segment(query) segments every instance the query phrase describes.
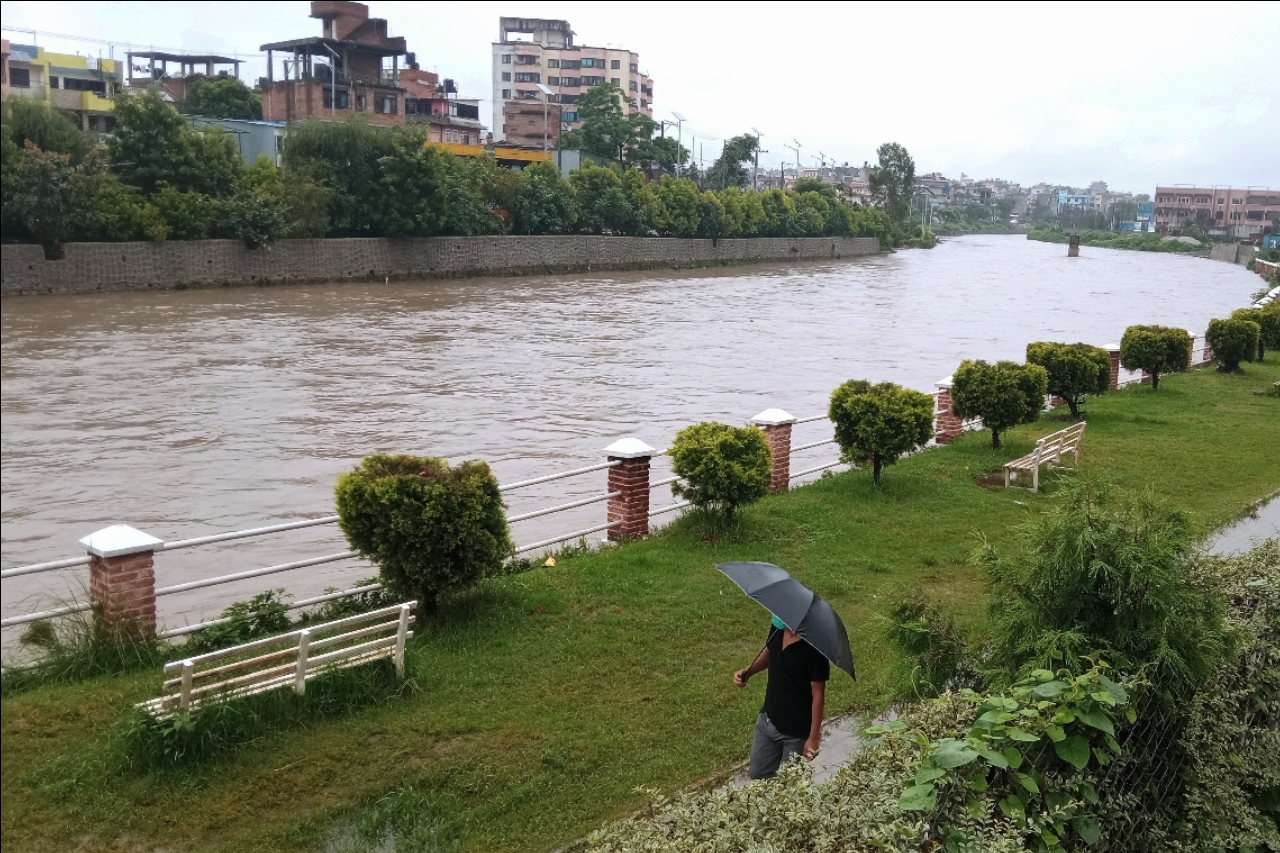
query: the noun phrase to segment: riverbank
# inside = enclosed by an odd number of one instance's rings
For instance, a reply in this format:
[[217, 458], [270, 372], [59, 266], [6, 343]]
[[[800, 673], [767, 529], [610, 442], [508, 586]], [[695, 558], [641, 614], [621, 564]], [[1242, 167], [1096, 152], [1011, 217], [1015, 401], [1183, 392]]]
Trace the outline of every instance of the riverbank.
[[703, 239], [589, 236], [507, 236], [488, 237], [286, 239], [259, 249], [248, 249], [242, 241], [224, 240], [65, 244], [65, 258], [47, 261], [40, 245], [4, 244], [1, 248], [0, 294], [7, 296], [361, 281], [397, 281], [620, 270], [725, 266], [787, 260], [830, 260], [878, 254], [881, 246], [875, 237]]
[[[849, 626], [861, 680], [836, 679], [830, 687], [828, 711], [879, 710], [887, 700], [893, 654], [882, 638], [883, 616], [896, 596], [922, 591], [970, 626], [982, 622], [984, 578], [968, 559], [981, 533], [998, 549], [1009, 548], [1018, 524], [1055, 499], [1052, 479], [1041, 494], [977, 486], [974, 479], [1033, 447], [1034, 438], [1062, 427], [1058, 412], [1008, 434], [1005, 451], [995, 452], [980, 432], [889, 467], [882, 491], [871, 486], [869, 471], [854, 471], [763, 501], [745, 512], [741, 531], [720, 537], [690, 516], [648, 541], [562, 559], [558, 566], [491, 581], [418, 631], [408, 661], [419, 692], [359, 711], [275, 733], [209, 763], [179, 771], [140, 773], [121, 766], [121, 726], [132, 704], [155, 695], [159, 672], [108, 678], [82, 685], [42, 688], [3, 700], [1, 841], [23, 850], [167, 848], [217, 850], [322, 850], [335, 825], [355, 817], [390, 791], [412, 787], [445, 804], [463, 830], [466, 850], [544, 850], [565, 843], [649, 800], [636, 786], [676, 790], [743, 757], [763, 685], [736, 690], [728, 675], [757, 652], [767, 626], [760, 611], [712, 568], [715, 562], [754, 558], [782, 564], [833, 602]], [[1280, 484], [1280, 460], [1258, 452], [1280, 442], [1275, 400], [1258, 394], [1280, 379], [1280, 356], [1272, 354], [1238, 376], [1202, 370], [1165, 377], [1158, 393], [1139, 385], [1089, 402], [1081, 475], [1104, 478], [1129, 493], [1147, 488], [1188, 513], [1201, 534], [1237, 517]]]
[[1197, 241], [1193, 243], [1184, 242], [1181, 238], [1167, 239], [1156, 233], [1140, 233], [1087, 230], [1074, 235], [1057, 228], [1036, 228], [1028, 232], [1028, 239], [1051, 243], [1068, 244], [1071, 236], [1079, 236], [1081, 245], [1125, 250], [1184, 254], [1208, 258], [1213, 245]]

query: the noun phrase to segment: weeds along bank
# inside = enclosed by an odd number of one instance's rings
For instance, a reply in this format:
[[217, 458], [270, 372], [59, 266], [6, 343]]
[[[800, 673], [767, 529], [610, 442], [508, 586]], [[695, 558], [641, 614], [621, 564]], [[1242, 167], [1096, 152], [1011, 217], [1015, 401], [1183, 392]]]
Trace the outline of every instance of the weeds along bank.
[[[968, 433], [950, 446], [898, 459], [876, 488], [870, 466], [740, 507], [730, 528], [704, 514], [688, 515], [652, 538], [596, 553], [567, 554], [558, 564], [495, 578], [446, 598], [410, 644], [404, 686], [374, 666], [299, 702], [289, 693], [226, 708], [191, 732], [147, 730], [130, 709], [158, 691], [159, 667], [73, 683], [3, 687], [3, 842], [28, 850], [60, 850], [75, 842], [108, 849], [136, 843], [229, 850], [355, 849], [381, 830], [452, 840], [471, 850], [546, 850], [580, 837], [651, 800], [637, 785], [673, 792], [745, 755], [760, 697], [733, 688], [728, 674], [757, 652], [766, 624], [727, 589], [712, 564], [730, 559], [761, 559], [783, 565], [830, 600], [845, 617], [858, 661], [860, 682], [832, 682], [830, 709], [878, 711], [898, 693], [903, 655], [883, 638], [894, 603], [921, 592], [967, 636], [985, 634], [985, 569], [970, 559], [983, 538], [1001, 557], [1020, 554], [1019, 527], [1062, 502], [1064, 484], [1048, 477], [1041, 493], [983, 488], [975, 480], [1032, 448], [1034, 437], [1060, 429], [1059, 410], [1001, 433], [1002, 450], [994, 450], [989, 435]], [[1199, 535], [1236, 516], [1280, 482], [1274, 459], [1256, 451], [1280, 441], [1275, 398], [1260, 395], [1280, 380], [1275, 353], [1233, 375], [1205, 369], [1163, 376], [1158, 391], [1142, 385], [1089, 400], [1081, 479], [1108, 479], [1123, 499], [1150, 489], [1186, 514], [1187, 531]], [[953, 728], [966, 732], [973, 706], [960, 703], [927, 730], [931, 741]], [[885, 775], [899, 795], [916, 772]], [[1105, 732], [1078, 732], [1106, 752]], [[992, 820], [1010, 823], [996, 800]]]

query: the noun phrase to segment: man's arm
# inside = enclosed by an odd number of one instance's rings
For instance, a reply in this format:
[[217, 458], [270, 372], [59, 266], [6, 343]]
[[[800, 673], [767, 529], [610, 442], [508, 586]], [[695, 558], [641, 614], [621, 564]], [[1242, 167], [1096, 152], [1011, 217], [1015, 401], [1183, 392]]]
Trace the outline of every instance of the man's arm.
[[811, 682], [812, 698], [810, 735], [804, 745], [804, 757], [811, 761], [815, 759], [819, 751], [821, 736], [821, 729], [824, 713], [825, 691], [825, 682], [821, 681]]
[[755, 660], [748, 668], [739, 670], [734, 673], [734, 681], [735, 685], [741, 688], [745, 686], [750, 677], [758, 673], [767, 669], [770, 657], [769, 649], [766, 646], [759, 654]]

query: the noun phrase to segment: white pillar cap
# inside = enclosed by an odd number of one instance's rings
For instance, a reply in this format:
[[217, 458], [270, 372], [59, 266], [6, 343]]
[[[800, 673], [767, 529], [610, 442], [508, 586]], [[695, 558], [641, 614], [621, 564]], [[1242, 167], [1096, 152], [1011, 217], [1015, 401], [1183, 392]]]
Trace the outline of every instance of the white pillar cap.
[[939, 380], [936, 384], [938, 387], [944, 389], [951, 389], [953, 382], [953, 375], [949, 375]]
[[1119, 343], [1108, 343], [1103, 347], [1109, 351], [1117, 351], [1121, 348]]
[[606, 454], [611, 457], [627, 459], [652, 457], [656, 454], [656, 450], [636, 437], [629, 436], [619, 439], [604, 449]]
[[777, 408], [769, 408], [755, 415], [751, 420], [753, 424], [761, 426], [775, 426], [788, 424], [792, 424], [797, 420], [794, 416], [784, 410]]
[[95, 556], [106, 558], [156, 550], [163, 545], [163, 541], [130, 526], [121, 524], [104, 528], [79, 540], [80, 544]]

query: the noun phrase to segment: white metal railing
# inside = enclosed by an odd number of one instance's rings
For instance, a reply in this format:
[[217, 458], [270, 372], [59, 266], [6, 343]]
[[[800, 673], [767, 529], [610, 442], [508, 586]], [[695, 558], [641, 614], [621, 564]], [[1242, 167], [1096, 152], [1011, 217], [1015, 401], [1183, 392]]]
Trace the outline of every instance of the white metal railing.
[[[383, 589], [383, 584], [375, 583], [345, 590], [337, 591], [307, 598], [285, 605], [285, 610], [292, 610], [314, 605], [341, 598], [370, 593]], [[233, 621], [233, 617], [224, 617], [164, 631], [157, 632], [157, 638], [166, 639], [189, 634], [207, 628], [229, 623]]]

